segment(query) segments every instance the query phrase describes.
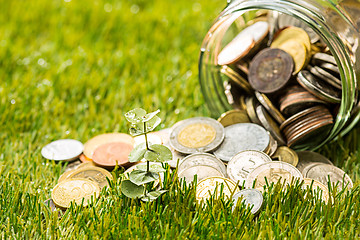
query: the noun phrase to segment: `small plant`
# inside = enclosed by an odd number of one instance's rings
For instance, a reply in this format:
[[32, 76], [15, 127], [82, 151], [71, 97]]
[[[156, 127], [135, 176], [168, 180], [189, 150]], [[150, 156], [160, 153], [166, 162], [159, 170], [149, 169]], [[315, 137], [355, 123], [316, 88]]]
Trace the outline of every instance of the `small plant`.
[[154, 164], [150, 166], [150, 162], [164, 162], [172, 160], [172, 152], [166, 147], [160, 144], [152, 144], [148, 142], [147, 134], [152, 131], [161, 123], [161, 119], [156, 115], [161, 111], [159, 110], [148, 114], [144, 109], [137, 108], [130, 111], [125, 114], [126, 119], [131, 123], [130, 134], [133, 136], [145, 135], [145, 142], [135, 147], [129, 155], [129, 162], [137, 162], [146, 159], [146, 167], [136, 169], [129, 174], [129, 179], [122, 180], [121, 186], [121, 190], [124, 195], [130, 198], [139, 198], [143, 201], [152, 201], [158, 198], [162, 194], [168, 190], [162, 190], [152, 191], [148, 184], [155, 181], [159, 178], [159, 173], [166, 171], [163, 167]]

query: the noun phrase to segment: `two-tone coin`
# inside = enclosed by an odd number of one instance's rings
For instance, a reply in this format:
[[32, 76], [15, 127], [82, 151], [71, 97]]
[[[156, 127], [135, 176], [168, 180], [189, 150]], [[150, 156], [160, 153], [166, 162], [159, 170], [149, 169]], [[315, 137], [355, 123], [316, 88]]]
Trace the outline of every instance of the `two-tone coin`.
[[229, 179], [221, 177], [211, 177], [203, 179], [199, 182], [198, 183], [196, 187], [196, 199], [199, 201], [203, 200], [205, 201], [212, 196], [216, 199], [222, 196], [227, 197], [225, 198], [231, 199], [232, 195], [236, 192], [240, 191], [239, 187], [236, 184], [236, 183]]
[[247, 150], [238, 153], [233, 157], [232, 157], [227, 166], [227, 173], [230, 179], [239, 184], [240, 186], [244, 184], [248, 175], [253, 169], [262, 164], [266, 162], [272, 161], [270, 157], [266, 154], [262, 152], [258, 151], [251, 150]]
[[238, 123], [249, 123], [250, 121], [250, 120], [245, 110], [241, 110], [236, 109], [225, 112], [221, 115], [218, 120], [224, 127]]
[[263, 190], [263, 186], [266, 186], [266, 183], [276, 183], [280, 181], [283, 184], [291, 184], [293, 180], [297, 180], [302, 181], [303, 177], [300, 171], [292, 165], [288, 163], [284, 162], [276, 161], [269, 161], [271, 162], [264, 163], [260, 165], [251, 171], [248, 176], [246, 180], [246, 185], [245, 183], [246, 188], [253, 188], [257, 189], [261, 191]]
[[41, 151], [42, 156], [47, 159], [57, 161], [70, 161], [74, 160], [79, 157], [79, 155], [83, 152], [84, 146], [80, 141], [72, 139], [60, 139], [62, 140], [57, 140], [50, 143], [43, 147]]
[[217, 121], [211, 118], [203, 117], [196, 117], [194, 118], [186, 119], [174, 125], [172, 131], [170, 135], [170, 143], [173, 148], [181, 153], [188, 154], [200, 152], [209, 152], [215, 149], [223, 142], [224, 138], [224, 127]]
[[299, 158], [296, 152], [290, 148], [289, 148], [285, 146], [279, 146], [276, 151], [272, 157], [274, 159], [276, 159], [283, 162], [286, 162], [296, 167], [299, 161]]
[[218, 158], [226, 162], [230, 161], [230, 159], [238, 153], [245, 150], [250, 150], [265, 151], [269, 144], [270, 138], [266, 130], [262, 127], [256, 124], [250, 123], [238, 123], [225, 128], [225, 138], [223, 142], [218, 149], [214, 151], [214, 155]]
[[226, 167], [222, 161], [217, 158], [213, 155], [208, 153], [197, 153], [186, 156], [179, 164], [178, 169], [179, 173], [180, 172], [191, 167], [196, 166], [209, 166], [214, 168], [222, 172], [224, 177], [225, 175], [226, 177]]
[[238, 203], [239, 199], [242, 199], [242, 203], [243, 202], [248, 206], [251, 208], [251, 213], [255, 215], [256, 214], [258, 213], [261, 208], [263, 204], [263, 197], [262, 193], [258, 190], [254, 189], [244, 189], [239, 192], [235, 193], [232, 198], [234, 204], [232, 208], [233, 212]]
[[126, 142], [110, 142], [112, 143], [107, 143], [99, 146], [95, 150], [92, 157], [95, 164], [103, 167], [111, 169], [115, 167], [116, 165], [121, 166], [127, 166], [131, 165], [128, 158], [129, 155], [133, 149], [133, 145]]

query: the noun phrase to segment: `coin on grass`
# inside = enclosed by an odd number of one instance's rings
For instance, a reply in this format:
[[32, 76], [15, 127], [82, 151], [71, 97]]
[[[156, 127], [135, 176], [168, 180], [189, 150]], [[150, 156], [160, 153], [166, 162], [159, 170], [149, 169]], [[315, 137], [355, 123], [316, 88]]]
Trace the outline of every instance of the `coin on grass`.
[[79, 204], [83, 204], [83, 206], [87, 206], [90, 200], [98, 197], [100, 193], [100, 189], [98, 185], [94, 182], [90, 180], [86, 179], [71, 179], [64, 181], [57, 184], [52, 191], [51, 195], [52, 199], [56, 205], [62, 208], [69, 208], [72, 202], [74, 202], [79, 205]]
[[92, 162], [92, 159], [88, 158], [83, 154], [82, 153], [79, 157], [80, 161], [84, 163], [87, 162]]
[[64, 171], [66, 172], [69, 171], [73, 170], [77, 168], [81, 165], [81, 161], [80, 160], [76, 160], [76, 161], [69, 163], [66, 167]]
[[84, 155], [88, 158], [92, 160], [94, 151], [100, 146], [107, 143], [116, 142], [121, 142], [129, 144], [134, 145], [134, 141], [133, 137], [127, 134], [121, 133], [105, 133], [107, 134], [102, 134], [94, 137], [87, 141], [84, 145]]
[[321, 197], [322, 200], [327, 203], [329, 198], [329, 194], [328, 187], [324, 184], [316, 180], [308, 178], [304, 178], [302, 188], [305, 189], [310, 188], [311, 190], [312, 191], [316, 193], [316, 192], [320, 191]]
[[97, 165], [108, 168], [113, 168], [117, 165], [122, 166], [127, 166], [131, 165], [128, 159], [128, 155], [130, 154], [133, 149], [133, 145], [125, 142], [110, 142], [112, 143], [108, 143], [101, 145], [97, 148], [96, 149], [93, 154], [93, 162]]
[[225, 198], [230, 199], [232, 195], [236, 192], [240, 191], [239, 187], [236, 184], [236, 183], [229, 179], [221, 177], [210, 177], [208, 178], [203, 179], [197, 184], [196, 189], [196, 199], [199, 201], [204, 200], [204, 201], [212, 196], [216, 199], [220, 197], [220, 196], [224, 196]]
[[245, 182], [248, 175], [253, 169], [262, 164], [273, 160], [266, 154], [262, 152], [258, 151], [251, 150], [247, 150], [238, 153], [233, 157], [232, 157], [227, 166], [227, 173], [230, 179], [237, 183], [241, 186], [244, 185]]
[[222, 114], [218, 120], [224, 127], [238, 123], [249, 123], [250, 121], [246, 111], [244, 110], [240, 110], [234, 109], [236, 110], [231, 110], [226, 112]]
[[351, 179], [344, 171], [337, 167], [332, 165], [320, 163], [314, 163], [309, 165], [303, 170], [304, 174], [304, 178], [305, 177], [317, 180], [322, 183], [326, 185], [328, 184], [328, 179], [333, 185], [337, 186], [338, 190], [341, 190], [346, 187], [350, 190], [353, 186], [353, 183]]
[[298, 163], [299, 159], [297, 153], [293, 150], [285, 146], [280, 146], [276, 151], [272, 157], [274, 159], [278, 159], [279, 161], [286, 162], [296, 167]]
[[210, 166], [206, 165], [196, 165], [185, 169], [178, 173], [178, 178], [180, 179], [184, 179], [187, 184], [189, 184], [195, 180], [195, 176], [198, 182], [202, 180], [203, 179], [210, 177], [225, 177], [224, 172], [223, 174], [220, 170]]
[[74, 160], [79, 157], [79, 156], [82, 152], [84, 148], [83, 144], [80, 141], [72, 139], [60, 139], [62, 140], [57, 140], [50, 143], [43, 147], [41, 151], [42, 156], [47, 159], [57, 161], [70, 161]]
[[255, 91], [255, 95], [258, 100], [261, 104], [276, 121], [280, 124], [282, 124], [285, 120], [284, 116], [282, 115], [278, 109], [277, 109], [266, 95], [259, 92]]
[[258, 190], [254, 189], [244, 189], [239, 192], [235, 193], [232, 198], [234, 203], [232, 210], [234, 211], [235, 208], [239, 199], [242, 199], [242, 203], [243, 202], [251, 208], [251, 213], [253, 214], [257, 214], [259, 211], [263, 203], [263, 197], [262, 193]]
[[289, 54], [284, 51], [280, 49], [276, 49], [266, 48], [259, 52], [253, 59], [250, 64], [248, 80], [252, 88], [262, 93], [272, 93], [277, 91], [284, 87], [289, 81], [292, 75], [294, 67], [294, 63], [292, 58]]
[[44, 204], [50, 208], [52, 212], [56, 210], [57, 210], [56, 206], [51, 198], [46, 200], [45, 199]]
[[228, 162], [234, 156], [238, 153], [245, 150], [253, 150], [262, 151], [266, 150], [270, 142], [270, 138], [266, 130], [262, 127], [256, 124], [250, 123], [238, 123], [225, 128], [225, 140], [215, 152], [214, 150], [214, 155], [218, 158], [224, 161]]
[[179, 124], [174, 125], [173, 129], [170, 135], [170, 143], [173, 148], [178, 151], [182, 153], [189, 154], [199, 152], [208, 152], [213, 150], [219, 146], [222, 142], [224, 138], [224, 127], [217, 121], [211, 118], [203, 117], [196, 117], [181, 121]]
[[98, 184], [101, 189], [106, 186], [108, 186], [108, 182], [107, 179], [112, 180], [113, 178], [111, 174], [111, 173], [104, 169], [99, 167], [83, 167], [85, 168], [80, 168], [67, 172], [69, 173], [64, 180], [61, 181], [59, 178], [59, 183], [68, 179], [79, 178], [88, 179]]
[[291, 184], [293, 179], [297, 179], [301, 181], [303, 177], [299, 170], [289, 163], [277, 161], [273, 161], [265, 163], [260, 165], [251, 171], [248, 176], [246, 180], [246, 188], [254, 188], [262, 191], [264, 186], [268, 183], [277, 183], [279, 180], [283, 184]]
[[326, 164], [333, 165], [333, 164], [329, 159], [322, 155], [316, 152], [310, 151], [298, 151], [297, 154], [299, 158], [299, 161], [296, 167], [298, 168], [300, 172], [304, 175], [304, 169], [309, 165], [315, 162], [318, 163], [322, 163]]
[[209, 166], [214, 168], [218, 170], [223, 173], [223, 176], [226, 176], [226, 167], [222, 161], [217, 158], [213, 155], [208, 153], [197, 153], [189, 155], [183, 159], [182, 160], [179, 164], [178, 168], [178, 172], [180, 172], [190, 167], [197, 166]]

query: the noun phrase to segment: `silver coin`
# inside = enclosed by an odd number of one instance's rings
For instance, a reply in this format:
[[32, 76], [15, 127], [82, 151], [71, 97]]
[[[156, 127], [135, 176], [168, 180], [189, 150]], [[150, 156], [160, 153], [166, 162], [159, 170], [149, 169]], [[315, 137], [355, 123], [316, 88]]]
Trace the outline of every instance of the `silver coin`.
[[263, 202], [263, 197], [262, 193], [258, 190], [254, 189], [244, 189], [239, 192], [235, 193], [232, 198], [234, 203], [232, 210], [233, 212], [235, 208], [240, 197], [241, 199], [242, 197], [242, 202], [243, 202], [251, 207], [251, 213], [254, 214], [258, 213], [258, 212], [262, 206]]
[[256, 124], [250, 123], [239, 123], [237, 124], [231, 125], [225, 128], [225, 137], [224, 141], [216, 151], [214, 151], [214, 155], [218, 158], [224, 161], [228, 162], [233, 156], [242, 151], [247, 150], [254, 150], [263, 151], [267, 148], [269, 144], [270, 138], [266, 130], [262, 127]]
[[312, 66], [314, 67], [308, 66], [309, 71], [314, 75], [320, 79], [326, 82], [336, 88], [340, 90], [342, 89], [341, 80], [317, 66]]
[[308, 165], [304, 170], [304, 177], [305, 177], [317, 180], [327, 186], [328, 182], [329, 179], [332, 184], [337, 184], [337, 188], [340, 190], [346, 187], [350, 190], [353, 186], [353, 183], [351, 179], [344, 171], [337, 167], [332, 165], [320, 163], [315, 163]]
[[270, 133], [280, 145], [286, 145], [286, 144], [278, 125], [273, 119], [266, 111], [262, 105], [258, 105], [260, 106], [257, 106], [256, 111], [258, 117], [263, 127], [269, 131]]
[[84, 147], [82, 143], [80, 141], [72, 139], [60, 139], [62, 140], [57, 140], [50, 143], [43, 147], [41, 151], [42, 156], [47, 159], [57, 161], [70, 161], [74, 160], [79, 157], [79, 156], [83, 151]]
[[298, 163], [296, 167], [304, 176], [303, 172], [306, 167], [311, 164], [315, 162], [318, 163], [323, 163], [333, 165], [333, 163], [328, 159], [322, 155], [318, 153], [310, 151], [301, 151], [297, 152], [299, 159]]
[[309, 71], [303, 70], [299, 72], [297, 76], [297, 80], [302, 87], [303, 87], [311, 93], [321, 99], [327, 102], [334, 103], [340, 103], [341, 101], [341, 91], [338, 90], [333, 87], [328, 85], [323, 82], [316, 79]]
[[[211, 151], [215, 149], [221, 144], [224, 139], [224, 127], [217, 121], [211, 118], [203, 117], [196, 117], [181, 121], [179, 124], [174, 125], [170, 134], [170, 145], [177, 151], [182, 153], [187, 154], [202, 152], [207, 152]], [[194, 131], [189, 132], [191, 128]], [[185, 136], [185, 131], [187, 131]]]
[[323, 63], [318, 66], [323, 69], [324, 69], [324, 70], [332, 73], [338, 75], [340, 75], [340, 72], [338, 67], [337, 66], [330, 63]]
[[219, 170], [210, 166], [206, 166], [196, 165], [198, 166], [193, 166], [186, 169], [185, 169], [177, 174], [179, 179], [184, 179], [187, 184], [189, 184], [193, 182], [196, 175], [197, 181], [197, 182], [201, 181], [203, 179], [210, 177], [225, 177], [223, 173]]
[[230, 179], [237, 183], [241, 186], [244, 185], [245, 182], [248, 175], [253, 169], [262, 164], [273, 160], [266, 154], [262, 152], [253, 150], [247, 150], [238, 153], [233, 157], [232, 157], [227, 166], [227, 173]]
[[284, 116], [280, 113], [280, 112], [271, 102], [267, 97], [266, 95], [261, 93], [257, 91], [255, 91], [255, 95], [258, 100], [261, 104], [276, 121], [280, 124], [282, 124], [285, 120]]
[[178, 172], [181, 172], [186, 169], [195, 166], [201, 166], [201, 165], [205, 166], [209, 166], [219, 170], [226, 176], [226, 167], [224, 163], [213, 155], [208, 153], [196, 153], [187, 156], [180, 162], [178, 168]]
[[254, 182], [256, 180], [254, 189], [255, 188], [261, 191], [263, 190], [263, 186], [267, 183], [277, 183], [279, 180], [282, 183], [290, 184], [294, 177], [300, 181], [304, 178], [303, 177], [300, 171], [292, 165], [288, 163], [284, 162], [276, 161], [270, 161], [272, 162], [267, 162], [260, 165], [251, 171], [248, 176], [245, 183], [245, 188], [253, 188]]
[[270, 141], [268, 151], [266, 152], [270, 157], [273, 156], [276, 151], [278, 147], [277, 141], [274, 139], [270, 133], [268, 133], [270, 137]]
[[330, 63], [337, 66], [337, 64], [334, 57], [331, 55], [324, 53], [315, 53], [312, 57], [312, 63], [315, 65], [319, 65], [323, 63]]

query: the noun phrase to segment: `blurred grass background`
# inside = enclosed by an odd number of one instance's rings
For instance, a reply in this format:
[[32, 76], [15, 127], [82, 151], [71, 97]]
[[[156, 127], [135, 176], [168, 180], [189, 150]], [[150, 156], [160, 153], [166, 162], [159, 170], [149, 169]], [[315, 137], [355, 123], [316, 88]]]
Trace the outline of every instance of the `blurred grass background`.
[[[144, 205], [122, 198], [116, 188], [105, 194], [93, 208], [69, 210], [64, 218], [58, 219], [57, 214], [49, 213], [42, 202], [50, 197], [50, 193], [63, 169], [63, 165], [44, 160], [40, 153], [41, 148], [51, 141], [62, 138], [73, 138], [85, 142], [91, 137], [101, 133], [114, 131], [127, 132], [127, 125], [123, 114], [134, 107], [141, 107], [149, 111], [160, 109], [163, 122], [161, 128], [169, 127], [179, 120], [195, 116], [209, 115], [200, 91], [197, 68], [200, 45], [212, 22], [226, 4], [225, 0], [189, 1], [140, 0], [125, 1], [101, 0], [90, 1], [80, 0], [28, 0], [14, 1], [0, 0], [0, 165], [0, 230], [2, 238], [81, 238], [92, 237], [187, 238], [213, 238], [293, 236], [304, 237], [354, 236], [358, 234], [359, 190], [357, 186], [351, 193], [339, 195], [335, 207], [327, 206], [318, 201], [297, 208], [296, 195], [279, 198], [279, 193], [274, 190], [268, 194], [266, 209], [258, 219], [244, 212], [235, 217], [228, 213], [230, 209], [220, 203], [208, 212], [194, 204], [192, 190], [184, 189], [184, 196], [163, 199], [167, 204]], [[358, 186], [359, 176], [358, 127], [346, 137], [324, 147], [320, 151], [332, 159], [336, 165], [346, 170]], [[288, 198], [292, 202], [284, 207], [274, 208], [270, 205], [277, 201], [283, 202]], [[143, 215], [145, 211], [153, 211], [148, 215]], [[175, 207], [170, 200], [177, 200]]]

